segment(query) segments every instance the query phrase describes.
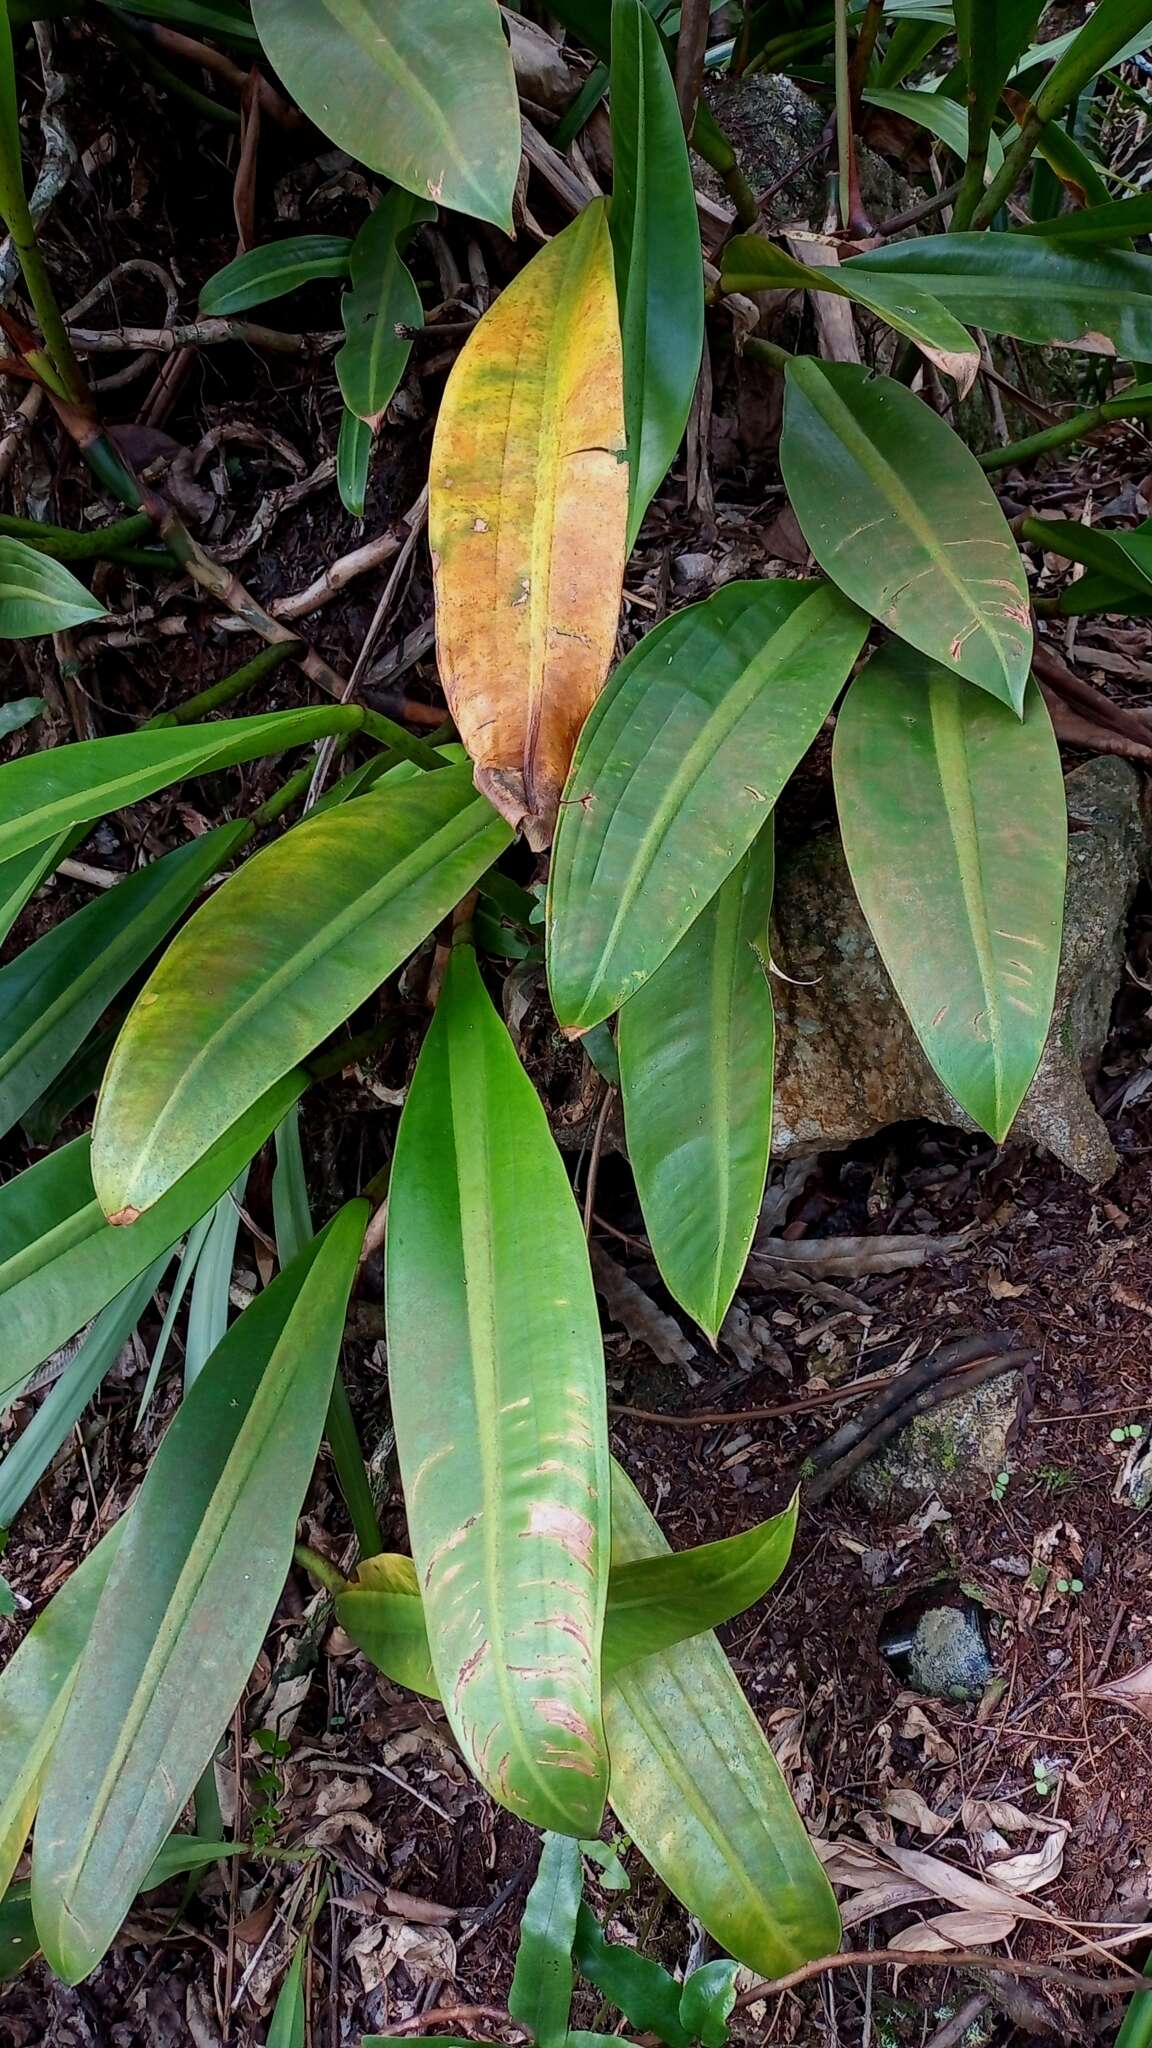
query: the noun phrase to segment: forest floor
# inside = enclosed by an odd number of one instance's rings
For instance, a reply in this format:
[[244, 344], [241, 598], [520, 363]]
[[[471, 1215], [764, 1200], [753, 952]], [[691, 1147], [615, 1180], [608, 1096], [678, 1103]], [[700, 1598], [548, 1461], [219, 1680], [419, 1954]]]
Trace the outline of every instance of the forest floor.
[[[1122, 1165], [1098, 1191], [1028, 1150], [915, 1123], [771, 1176], [772, 1229], [787, 1240], [921, 1235], [928, 1256], [906, 1271], [856, 1271], [783, 1289], [744, 1285], [740, 1341], [711, 1350], [682, 1320], [674, 1341], [625, 1161], [607, 1149], [596, 1163], [593, 1240], [640, 1291], [604, 1314], [610, 1394], [613, 1444], [677, 1547], [743, 1530], [784, 1504], [806, 1460], [846, 1413], [830, 1399], [855, 1380], [965, 1333], [992, 1332], [1032, 1355], [1004, 1470], [955, 1497], [875, 1506], [850, 1483], [802, 1514], [793, 1564], [775, 1591], [722, 1635], [812, 1832], [827, 1841], [923, 1851], [976, 1876], [991, 1856], [1023, 1856], [1014, 1955], [1109, 1971], [1072, 1923], [1143, 1919], [1152, 1901], [1152, 1724], [1099, 1688], [1152, 1660], [1152, 1511], [1128, 1504], [1129, 1426], [1152, 1427], [1152, 1097], [1136, 1085], [1152, 1055], [1152, 897], [1140, 897], [1129, 934], [1128, 974], [1094, 1086]], [[67, 1991], [35, 1966], [0, 1993], [3, 2048], [163, 2048], [261, 2041], [303, 1907], [300, 1854], [323, 1849], [331, 1896], [315, 1927], [308, 1974], [312, 2048], [359, 2041], [361, 2031], [466, 2031], [457, 2007], [480, 2007], [475, 2032], [514, 2041], [502, 2019], [536, 1840], [465, 1774], [440, 1712], [375, 1674], [333, 1624], [325, 1601], [299, 1573], [292, 1578], [218, 1771], [224, 1815], [276, 1852], [213, 1874], [183, 1906], [178, 1885], [140, 1905], [114, 1953], [86, 1984]], [[266, 356], [242, 346], [190, 351], [171, 385], [156, 384], [157, 358], [105, 400], [136, 462], [154, 460], [265, 603], [301, 591], [368, 537], [403, 535], [420, 493], [437, 398], [461, 334], [452, 301], [482, 299], [520, 260], [500, 235], [455, 224], [423, 238], [420, 282], [451, 334], [429, 322], [379, 445], [363, 527], [341, 511], [332, 473], [339, 404], [327, 352]], [[68, 302], [112, 278], [92, 322], [161, 321], [163, 267], [191, 316], [200, 284], [235, 253], [236, 138], [150, 85], [88, 28], [58, 35], [65, 125], [95, 165], [58, 199], [47, 233], [48, 256]], [[653, 508], [627, 579], [627, 642], [673, 605], [735, 575], [796, 572], [798, 555], [774, 460], [773, 392], [764, 377], [718, 363], [705, 478], [678, 467]], [[223, 676], [254, 648], [177, 583], [104, 567], [95, 580], [112, 615], [90, 633], [12, 650], [5, 695], [42, 694], [57, 741], [116, 732]], [[1119, 2007], [1052, 1988], [911, 1967], [898, 1979], [862, 1966], [741, 2016], [745, 2039], [921, 2048], [972, 1999], [967, 2044], [1112, 2035]], [[129, 1500], [177, 1399], [170, 1382], [135, 1434], [148, 1324], [23, 1513], [3, 1563], [16, 1594], [41, 1604]], [[413, 1029], [309, 1099], [303, 1134], [314, 1211], [325, 1216], [387, 1159], [419, 1032]], [[363, 216], [370, 181], [347, 161], [265, 123], [252, 188], [255, 234], [351, 231]], [[969, 1702], [917, 1694], [881, 1645], [929, 1595], [978, 1606], [996, 1679]], [[266, 795], [274, 768], [259, 764], [142, 805], [92, 834], [81, 859], [115, 874]], [[369, 701], [429, 724], [442, 714], [431, 641], [431, 578], [422, 542], [394, 593], [367, 683]], [[1129, 431], [1004, 489], [1008, 502], [1078, 514], [1089, 500], [1143, 513], [1148, 440]], [[345, 1358], [353, 1401], [381, 1488], [385, 1542], [406, 1547], [389, 1436], [378, 1260], [367, 1267]], [[82, 525], [94, 488], [41, 421], [5, 456], [11, 508]], [[1116, 624], [1078, 633], [1073, 656], [1083, 676], [1134, 706], [1152, 702], [1144, 629]], [[395, 554], [306, 618], [326, 657], [347, 673], [371, 624]], [[639, 1869], [612, 1917], [676, 1967], [693, 1939], [682, 1912]], [[599, 1082], [541, 1029], [535, 1072], [558, 1120], [599, 1106]], [[305, 1515], [305, 1540], [339, 1560], [350, 1556], [343, 1505], [323, 1461]], [[878, 1948], [910, 1920], [963, 1902], [947, 1894], [915, 1909], [875, 1902], [853, 1937]], [[321, 332], [338, 326], [337, 285], [276, 308], [277, 327]], [[91, 884], [73, 876], [41, 892], [14, 941], [91, 899]], [[251, 709], [303, 702], [304, 682], [284, 665]], [[806, 826], [829, 809], [819, 751], [807, 775]], [[245, 1204], [258, 1227], [270, 1225], [268, 1174], [254, 1170]], [[265, 1246], [242, 1228], [236, 1278], [265, 1273]], [[38, 1156], [18, 1131], [3, 1143], [5, 1173]], [[581, 1189], [592, 1166], [589, 1143], [571, 1155]], [[597, 2025], [596, 1998], [583, 1992], [575, 2023]], [[21, 1624], [0, 1622], [0, 1656], [14, 1648]], [[676, 1426], [698, 1412], [731, 1419]]]

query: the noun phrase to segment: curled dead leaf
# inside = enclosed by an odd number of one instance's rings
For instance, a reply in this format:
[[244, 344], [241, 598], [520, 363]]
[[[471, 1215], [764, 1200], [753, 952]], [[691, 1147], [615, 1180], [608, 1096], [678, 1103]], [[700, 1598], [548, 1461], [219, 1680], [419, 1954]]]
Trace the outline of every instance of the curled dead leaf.
[[893, 1936], [887, 1945], [891, 1949], [914, 1953], [938, 1953], [951, 1948], [982, 1948], [1007, 1940], [1016, 1925], [1015, 1915], [961, 1911], [940, 1916], [930, 1921], [920, 1921]]
[[1152, 1661], [1132, 1672], [1092, 1690], [1092, 1698], [1129, 1708], [1152, 1721]]

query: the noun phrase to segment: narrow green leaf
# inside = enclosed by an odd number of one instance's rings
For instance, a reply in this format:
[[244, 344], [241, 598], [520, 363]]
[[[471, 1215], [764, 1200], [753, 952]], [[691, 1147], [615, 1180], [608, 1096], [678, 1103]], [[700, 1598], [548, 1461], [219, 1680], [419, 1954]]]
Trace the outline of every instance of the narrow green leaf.
[[[1080, 33], [1080, 27], [1073, 27], [1060, 35], [1032, 45], [1021, 56], [1012, 74], [1014, 80], [1024, 81], [1027, 73], [1036, 72], [1039, 65], [1055, 68], [1056, 63], [1070, 50]], [[1141, 22], [1134, 33], [1129, 33], [1120, 48], [1113, 48], [1111, 36], [1107, 41], [1106, 49], [1093, 76], [1110, 64], [1118, 64], [1144, 51], [1148, 46], [1147, 20]], [[1041, 81], [1038, 73], [1036, 81], [1026, 81], [1034, 92]], [[1137, 6], [1134, 11], [1136, 16], [1148, 14], [1145, 7]], [[1096, 61], [1098, 51], [1093, 47], [1092, 62]], [[1083, 82], [1090, 83], [1091, 77]]]
[[71, 834], [63, 831], [45, 843], [26, 846], [22, 851], [0, 862], [0, 943], [6, 938], [17, 918], [43, 880], [52, 872], [66, 852]]
[[266, 2039], [266, 2048], [304, 2048], [307, 2013], [304, 1992], [303, 1973], [307, 1955], [309, 1935], [306, 1931], [297, 1939], [289, 1967], [279, 1991]]
[[[953, 0], [958, 46], [965, 75], [967, 104], [975, 138], [982, 143], [987, 138], [989, 167], [996, 171], [1003, 156], [992, 130], [1002, 90], [1014, 65], [1034, 33], [1045, 0]], [[956, 152], [965, 157], [966, 149]]]
[[867, 632], [866, 617], [826, 583], [769, 581], [733, 583], [656, 627], [620, 664], [585, 723], [567, 785], [553, 856], [548, 905], [548, 971], [554, 1007], [563, 1026], [584, 1030], [608, 1017], [655, 972], [752, 843], [842, 688]]
[[336, 374], [347, 409], [374, 431], [378, 431], [410, 356], [411, 340], [399, 329], [423, 327], [423, 310], [417, 289], [402, 256], [415, 227], [436, 217], [437, 208], [397, 187], [384, 196], [357, 235], [350, 254], [351, 288], [343, 295], [342, 310], [346, 339], [335, 360]]
[[300, 824], [249, 861], [191, 919], [165, 954], [129, 1014], [107, 1067], [93, 1132], [93, 1176], [107, 1215], [146, 1211], [260, 1095], [350, 1015], [450, 911], [512, 838], [511, 830], [474, 791], [466, 769], [447, 767], [439, 773], [380, 788]]
[[[580, 1847], [585, 1860], [593, 1863], [599, 1873], [598, 1882], [602, 1889], [609, 1892], [628, 1893], [631, 1888], [631, 1883], [617, 1848], [613, 1843], [606, 1843], [597, 1837], [581, 1841]], [[616, 1840], [622, 1842], [622, 1836]]]
[[[942, 93], [915, 89], [877, 86], [866, 87], [862, 96], [865, 103], [879, 108], [918, 124], [940, 140], [964, 163], [968, 153], [969, 137], [968, 115], [964, 107]], [[989, 139], [988, 165], [993, 170], [998, 169], [1003, 160], [1003, 149], [993, 134]]]
[[200, 290], [199, 310], [204, 316], [231, 316], [274, 300], [317, 278], [346, 278], [353, 244], [349, 236], [300, 235], [249, 249], [214, 274]]
[[427, 1613], [433, 1661], [450, 1724], [471, 1768], [495, 1798], [535, 1824], [582, 1836], [598, 1831], [608, 1777], [600, 1708], [600, 1649], [609, 1562], [609, 1470], [602, 1343], [583, 1229], [542, 1106], [485, 991], [470, 947], [455, 947], [401, 1118], [390, 1186], [386, 1264], [390, 1390], [412, 1547]]
[[46, 708], [46, 700], [38, 696], [26, 696], [0, 705], [0, 737], [4, 737], [23, 729], [41, 715]]
[[933, 18], [921, 20], [906, 17], [896, 21], [875, 76], [875, 84], [882, 89], [891, 89], [900, 86], [909, 75], [919, 70], [923, 61], [944, 38], [951, 26], [950, 21]]
[[53, 633], [106, 616], [105, 609], [62, 563], [17, 539], [0, 536], [0, 640], [17, 640]]
[[[668, 1552], [631, 1562], [613, 1561], [609, 1582], [603, 1661], [607, 1673], [723, 1624], [759, 1600], [774, 1584], [790, 1558], [799, 1505], [795, 1496], [787, 1509], [747, 1532], [677, 1553]], [[429, 1697], [438, 1697], [419, 1586], [412, 1560], [389, 1552], [363, 1560], [335, 1603], [340, 1624], [375, 1665], [396, 1681]]]
[[41, 1941], [54, 1971], [68, 1982], [79, 1982], [107, 1951], [139, 1886], [208, 1762], [251, 1669], [289, 1568], [297, 1518], [316, 1456], [368, 1209], [353, 1202], [239, 1318], [181, 1405], [141, 1487], [96, 1614], [43, 1786], [33, 1857], [34, 1912]]
[[583, 1881], [580, 1843], [565, 1834], [545, 1833], [538, 1870], [524, 1907], [515, 1970], [507, 2004], [511, 2017], [527, 2030], [540, 2048], [558, 2048], [566, 2039], [574, 1979], [572, 1952]]
[[227, 1327], [233, 1263], [240, 1222], [240, 1210], [247, 1184], [248, 1164], [214, 1207], [194, 1270], [185, 1337], [184, 1386], [188, 1391], [225, 1335]]
[[25, 1846], [37, 1808], [43, 1771], [62, 1721], [78, 1662], [126, 1523], [119, 1521], [73, 1572], [43, 1610], [0, 1675], [0, 1896], [6, 1891]]
[[1046, 242], [1082, 247], [1085, 252], [1093, 252], [1114, 244], [1124, 245], [1135, 237], [1143, 237], [1152, 233], [1152, 193], [1135, 196], [1079, 208], [1046, 220], [1016, 223], [1011, 230], [1013, 236], [1043, 237]]
[[253, 0], [254, 23], [267, 56], [303, 110], [330, 139], [356, 159], [414, 193], [512, 232], [511, 202], [520, 160], [519, 108], [510, 54], [493, 0], [441, 0], [433, 14], [424, 0]]
[[242, 823], [218, 827], [127, 878], [54, 927], [0, 971], [0, 1133], [7, 1131], [59, 1074], [112, 999], [154, 951], [209, 880], [244, 842], [249, 829]]
[[144, 18], [175, 23], [217, 36], [222, 40], [256, 48], [257, 40], [248, 9], [242, 0], [105, 0], [105, 4]]
[[337, 446], [337, 485], [342, 504], [353, 517], [362, 518], [365, 511], [367, 487], [374, 440], [373, 429], [345, 406], [342, 413]]
[[[619, 1671], [605, 1690], [605, 1716], [611, 1759], [611, 1804], [622, 1825], [674, 1895], [735, 1958], [764, 1976], [774, 1977], [839, 1946], [840, 1926], [835, 1901], [774, 1758], [717, 1640], [708, 1634]], [[663, 1553], [667, 1547], [656, 1523], [624, 1473], [613, 1473], [613, 1542], [616, 1558], [625, 1563]]]
[[67, 1438], [104, 1377], [117, 1362], [161, 1278], [169, 1257], [166, 1253], [100, 1312], [65, 1370], [46, 1393], [29, 1422], [0, 1462], [0, 1528], [10, 1527]]
[[1033, 685], [1021, 722], [909, 650], [888, 645], [873, 656], [850, 691], [838, 721], [832, 761], [841, 829], [852, 880], [885, 965], [928, 1059], [952, 1095], [983, 1129], [1002, 1142], [1032, 1079], [1049, 1029], [1059, 959], [1066, 862], [1065, 802], [1058, 750], [1044, 701]]
[[88, 741], [37, 752], [0, 767], [0, 862], [41, 844], [64, 829], [90, 821], [131, 804], [174, 782], [301, 746], [331, 734], [358, 730], [364, 719], [358, 706], [334, 706], [275, 713], [177, 728], [142, 729], [129, 735]]
[[1041, 544], [1084, 564], [1111, 585], [1126, 586], [1146, 598], [1152, 598], [1152, 518], [1131, 529], [1100, 530], [1078, 521], [1052, 520], [1033, 522], [1031, 530]]
[[700, 1966], [690, 1974], [684, 1984], [680, 2002], [680, 2018], [688, 2033], [703, 2044], [703, 2048], [723, 2048], [728, 2039], [728, 2019], [736, 2000], [738, 1964], [725, 1957]]
[[1032, 641], [1028, 587], [1016, 545], [989, 482], [970, 451], [937, 414], [901, 384], [856, 365], [796, 358], [788, 365], [780, 464], [793, 509], [816, 560], [847, 595], [912, 644], [1019, 711], [1029, 670]]
[[276, 1163], [272, 1180], [273, 1224], [279, 1265], [283, 1268], [301, 1251], [314, 1234], [300, 1135], [298, 1106], [294, 1103], [275, 1132]]
[[625, 421], [630, 470], [628, 547], [633, 545], [648, 504], [668, 470], [683, 437], [699, 373], [704, 331], [703, 270], [693, 178], [676, 93], [659, 32], [641, 0], [612, 0], [611, 111], [613, 150], [613, 192], [610, 215], [623, 348]]
[[659, 1963], [625, 1944], [608, 1942], [588, 1905], [581, 1904], [576, 1924], [575, 1961], [580, 1972], [639, 2032], [654, 2032], [671, 2048], [691, 2048], [692, 2036], [680, 2022], [680, 1986]]
[[888, 280], [852, 275], [844, 265], [817, 267], [803, 264], [759, 234], [736, 235], [725, 247], [721, 287], [727, 292], [751, 292], [788, 287], [819, 291], [857, 301], [913, 341], [943, 371], [954, 378], [963, 396], [970, 388], [980, 367], [979, 349], [958, 320], [927, 291], [893, 289]]
[[1111, 247], [1086, 252], [1059, 239], [1052, 243], [1037, 235], [982, 232], [924, 237], [884, 246], [850, 259], [843, 267], [847, 276], [901, 280], [909, 290], [927, 290], [962, 319], [989, 332], [1012, 335], [1020, 340], [1144, 360], [1152, 356], [1152, 258]]
[[1147, 0], [1099, 0], [1067, 47], [1056, 60], [1035, 97], [1036, 112], [1045, 121], [1076, 101], [1084, 87], [1109, 65], [1121, 59], [1133, 37], [1147, 38], [1152, 25], [1152, 7]]
[[0, 1307], [5, 1339], [0, 1369], [0, 1408], [7, 1407], [30, 1373], [96, 1314], [209, 1210], [267, 1138], [307, 1080], [301, 1071], [282, 1079], [225, 1133], [147, 1216], [130, 1229], [109, 1226], [91, 1187], [88, 1138], [73, 1141], [0, 1187]]
[[771, 819], [658, 970], [623, 1007], [618, 1028], [621, 1089], [629, 1152], [652, 1252], [671, 1294], [715, 1340], [743, 1271], [763, 1198], [771, 1141], [774, 1019], [767, 965], [773, 874], [773, 837]]
[[135, 1427], [139, 1429], [153, 1398], [168, 1350], [185, 1293], [193, 1278], [216, 1212], [215, 1208], [191, 1227], [179, 1257], [178, 1266], [171, 1285], [168, 1302], [153, 1352], [137, 1411]]

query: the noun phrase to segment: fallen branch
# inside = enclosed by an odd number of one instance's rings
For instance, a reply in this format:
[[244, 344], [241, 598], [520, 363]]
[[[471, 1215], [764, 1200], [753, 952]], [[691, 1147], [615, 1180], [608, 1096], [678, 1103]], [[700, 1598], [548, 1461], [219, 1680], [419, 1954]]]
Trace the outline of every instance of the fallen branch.
[[866, 1967], [973, 1969], [1055, 1983], [1068, 1991], [1117, 1998], [1152, 1993], [1152, 1981], [1133, 1970], [1114, 1978], [1097, 1978], [1084, 1973], [1067, 1971], [1056, 1965], [961, 1949], [939, 1954], [874, 1949], [846, 1951], [816, 1959], [775, 1980], [761, 1980], [737, 1997], [734, 2009], [740, 2009], [795, 1988], [818, 1977], [838, 1970]]

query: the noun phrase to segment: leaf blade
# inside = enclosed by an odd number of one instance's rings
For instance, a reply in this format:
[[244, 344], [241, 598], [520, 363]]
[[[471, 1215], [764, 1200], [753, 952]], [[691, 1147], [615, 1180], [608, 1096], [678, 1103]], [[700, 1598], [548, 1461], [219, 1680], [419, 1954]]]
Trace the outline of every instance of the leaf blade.
[[[912, 644], [1019, 711], [1030, 663], [1032, 642], [1028, 589], [1020, 559], [1001, 509], [975, 458], [937, 415], [901, 385], [853, 365], [796, 358], [788, 365], [780, 463], [792, 506], [814, 556], [847, 595]], [[829, 474], [839, 477], [835, 494], [826, 488]]]
[[537, 850], [548, 844], [577, 734], [603, 683], [613, 653], [624, 567], [629, 481], [625, 458], [621, 345], [609, 238], [603, 202], [594, 202], [532, 259], [479, 322], [451, 371], [437, 422], [429, 471], [429, 538], [433, 561], [439, 662], [446, 698], [476, 768], [477, 785]]
[[17, 640], [53, 633], [105, 617], [105, 608], [62, 563], [15, 538], [0, 536], [0, 640]]
[[906, 649], [886, 648], [873, 657], [845, 702], [834, 743], [834, 773], [845, 851], [852, 879], [884, 962], [926, 1055], [947, 1088], [982, 1127], [1002, 1141], [1034, 1074], [1046, 1038], [1058, 971], [1065, 874], [1064, 798], [1058, 751], [1043, 700], [1033, 686], [1020, 723]]
[[346, 278], [353, 246], [350, 236], [302, 235], [249, 249], [221, 268], [200, 288], [199, 309], [205, 316], [229, 316], [272, 301], [320, 278]]

